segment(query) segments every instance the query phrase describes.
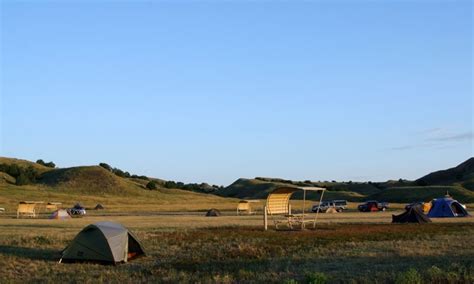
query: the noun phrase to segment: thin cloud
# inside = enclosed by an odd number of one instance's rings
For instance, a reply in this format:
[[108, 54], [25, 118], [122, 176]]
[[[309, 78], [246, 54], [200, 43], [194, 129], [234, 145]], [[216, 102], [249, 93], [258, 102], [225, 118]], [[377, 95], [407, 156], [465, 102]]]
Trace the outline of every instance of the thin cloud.
[[389, 150], [394, 150], [399, 151], [408, 150], [412, 149], [417, 148], [417, 145], [403, 145], [405, 146], [401, 146], [393, 147], [389, 148]]
[[436, 128], [432, 128], [426, 129], [416, 132], [416, 134], [429, 134], [438, 133], [444, 130], [442, 129], [444, 128], [437, 127]]
[[457, 135], [444, 136], [427, 139], [427, 141], [449, 142], [469, 141], [471, 141], [473, 138], [473, 133], [471, 132], [464, 132], [466, 133], [455, 134]]
[[417, 144], [407, 145], [397, 146], [389, 148], [389, 150], [398, 151], [402, 151], [416, 149], [426, 148], [430, 148], [441, 145], [438, 143], [425, 143], [423, 144]]

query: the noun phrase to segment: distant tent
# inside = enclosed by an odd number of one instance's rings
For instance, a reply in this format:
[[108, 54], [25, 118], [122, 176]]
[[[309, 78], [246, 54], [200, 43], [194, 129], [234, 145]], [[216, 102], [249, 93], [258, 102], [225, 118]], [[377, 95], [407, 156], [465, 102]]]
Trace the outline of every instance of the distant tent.
[[89, 261], [107, 263], [114, 263], [126, 262], [140, 256], [145, 254], [143, 247], [138, 240], [133, 234], [120, 224], [111, 222], [100, 222], [88, 226], [81, 231], [74, 239], [70, 245], [63, 251], [61, 261], [69, 262], [80, 261]]
[[60, 209], [55, 211], [50, 215], [49, 219], [61, 220], [70, 219], [71, 219], [71, 217], [66, 210]]
[[215, 209], [211, 209], [206, 213], [206, 217], [219, 217], [221, 214], [219, 210]]
[[465, 208], [457, 201], [449, 197], [443, 197], [445, 198], [440, 198], [432, 200], [432, 206], [427, 216], [431, 218], [454, 217], [465, 217], [470, 215]]
[[405, 212], [397, 216], [396, 215], [392, 215], [392, 223], [418, 223], [420, 224], [429, 223], [432, 221], [425, 215], [424, 215], [422, 210], [420, 206], [413, 206], [409, 208], [405, 211]]
[[326, 213], [334, 213], [332, 214], [337, 213], [338, 213], [337, 209], [333, 207], [329, 207], [325, 212]]
[[105, 209], [101, 204], [97, 204], [95, 208], [93, 209], [96, 210], [104, 210]]

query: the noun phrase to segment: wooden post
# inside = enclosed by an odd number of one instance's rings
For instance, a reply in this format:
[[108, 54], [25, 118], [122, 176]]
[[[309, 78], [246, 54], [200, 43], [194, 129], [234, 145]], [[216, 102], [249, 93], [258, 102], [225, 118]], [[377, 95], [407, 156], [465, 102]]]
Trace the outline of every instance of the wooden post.
[[268, 218], [267, 213], [267, 206], [264, 206], [264, 229], [265, 231], [268, 230], [268, 223], [267, 216]]

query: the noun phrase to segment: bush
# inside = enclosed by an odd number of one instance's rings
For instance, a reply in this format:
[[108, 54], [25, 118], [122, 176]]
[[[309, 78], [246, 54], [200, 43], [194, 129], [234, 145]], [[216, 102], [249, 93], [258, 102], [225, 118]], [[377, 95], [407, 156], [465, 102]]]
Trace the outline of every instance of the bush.
[[164, 185], [164, 187], [169, 189], [173, 188], [177, 188], [176, 183], [173, 181], [166, 181]]
[[420, 284], [423, 282], [421, 276], [416, 269], [412, 268], [404, 272], [399, 273], [396, 278], [395, 281], [396, 284]]
[[105, 169], [111, 172], [112, 172], [113, 168], [109, 165], [106, 163], [101, 163], [98, 165]]
[[55, 163], [53, 162], [52, 161], [47, 163], [45, 162], [41, 159], [40, 159], [36, 161], [36, 163], [47, 167], [54, 168], [56, 167]]
[[157, 189], [157, 186], [155, 182], [153, 181], [151, 181], [147, 183], [146, 188], [150, 190], [154, 190]]
[[321, 272], [318, 272], [314, 273], [310, 273], [306, 275], [306, 283], [311, 284], [324, 284], [328, 282], [328, 278], [327, 275]]
[[149, 178], [145, 176], [132, 175], [131, 178], [142, 179], [143, 180], [147, 180], [148, 182]]
[[114, 174], [120, 177], [125, 178], [130, 178], [131, 176], [129, 172], [123, 171], [117, 168], [113, 168], [112, 171]]
[[426, 271], [428, 276], [431, 283], [441, 283], [444, 279], [444, 274], [443, 270], [437, 267], [437, 266], [433, 266]]
[[19, 167], [18, 165], [14, 164], [9, 165], [5, 164], [0, 164], [0, 172], [4, 172], [13, 177], [16, 179], [16, 185], [24, 185], [28, 184], [35, 183], [37, 179], [40, 175], [32, 166], [30, 166], [26, 168]]

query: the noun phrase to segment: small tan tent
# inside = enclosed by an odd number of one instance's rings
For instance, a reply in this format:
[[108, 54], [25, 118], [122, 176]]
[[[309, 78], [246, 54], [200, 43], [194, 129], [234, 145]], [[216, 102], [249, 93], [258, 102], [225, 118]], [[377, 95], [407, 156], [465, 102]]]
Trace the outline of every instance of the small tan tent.
[[71, 217], [66, 210], [60, 209], [61, 210], [57, 210], [50, 215], [49, 219], [56, 220], [62, 220], [71, 219]]

